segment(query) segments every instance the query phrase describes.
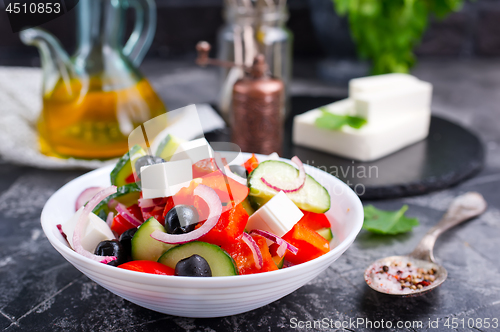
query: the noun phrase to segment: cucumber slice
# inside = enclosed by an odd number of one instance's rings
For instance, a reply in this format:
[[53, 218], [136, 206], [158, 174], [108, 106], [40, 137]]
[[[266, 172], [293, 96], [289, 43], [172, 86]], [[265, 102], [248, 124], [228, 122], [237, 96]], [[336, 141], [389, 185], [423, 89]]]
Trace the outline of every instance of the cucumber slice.
[[111, 184], [120, 187], [126, 184], [125, 180], [131, 175], [132, 175], [135, 168], [135, 161], [142, 156], [146, 155], [146, 152], [138, 145], [134, 145], [131, 149], [120, 158], [115, 167], [110, 174]]
[[333, 234], [330, 228], [322, 228], [316, 231], [316, 232], [323, 237], [329, 242], [333, 239]]
[[158, 262], [175, 269], [176, 264], [181, 260], [196, 254], [204, 258], [208, 263], [212, 272], [212, 276], [227, 276], [238, 275], [238, 270], [231, 256], [218, 246], [204, 242], [195, 241], [180, 245], [169, 250], [161, 256]]
[[133, 260], [140, 260], [157, 261], [165, 252], [174, 247], [174, 245], [161, 242], [154, 239], [149, 235], [154, 231], [158, 230], [165, 233], [164, 227], [153, 217], [151, 217], [142, 224], [134, 235], [131, 241], [131, 255]]
[[274, 262], [278, 268], [279, 269], [283, 268], [284, 261], [284, 257], [286, 256], [281, 257], [277, 256], [273, 256], [272, 258]]
[[111, 199], [114, 199], [120, 203], [128, 207], [132, 205], [137, 203], [140, 196], [141, 190], [138, 185], [134, 182], [117, 188], [117, 192], [109, 196], [102, 201], [94, 208], [93, 212], [102, 218], [104, 212], [104, 221], [107, 215], [110, 211], [108, 204]]
[[249, 216], [250, 216], [255, 212], [250, 203], [247, 196], [247, 198], [244, 199], [241, 204]]
[[[270, 174], [282, 181], [289, 179], [293, 179], [297, 177], [299, 171], [293, 166], [285, 162], [273, 160], [261, 162], [258, 167], [253, 170], [249, 176], [248, 181], [248, 185], [250, 189], [248, 197], [251, 204], [254, 209], [258, 209], [278, 193], [277, 191], [266, 186], [260, 179]], [[313, 178], [308, 174], [303, 188], [295, 192], [290, 193], [286, 193], [287, 197], [291, 199], [300, 209], [307, 211], [318, 213], [323, 213], [329, 210], [330, 206], [330, 196], [327, 190], [322, 186]]]
[[156, 156], [158, 156], [162, 158], [168, 162], [171, 157], [176, 151], [180, 144], [181, 144], [187, 141], [174, 135], [168, 134], [161, 142], [156, 152]]

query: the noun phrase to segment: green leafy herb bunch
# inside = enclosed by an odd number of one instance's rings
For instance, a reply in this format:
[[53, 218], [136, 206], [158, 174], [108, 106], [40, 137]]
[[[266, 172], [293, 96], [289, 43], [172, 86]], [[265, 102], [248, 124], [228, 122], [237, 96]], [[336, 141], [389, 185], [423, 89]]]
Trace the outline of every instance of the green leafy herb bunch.
[[428, 20], [431, 15], [441, 18], [452, 12], [460, 9], [464, 0], [332, 0], [339, 15], [347, 15], [349, 22], [351, 34], [357, 46], [358, 53], [361, 58], [372, 60], [372, 74], [380, 74], [396, 72], [407, 73], [415, 62], [414, 47], [419, 43], [428, 24]]

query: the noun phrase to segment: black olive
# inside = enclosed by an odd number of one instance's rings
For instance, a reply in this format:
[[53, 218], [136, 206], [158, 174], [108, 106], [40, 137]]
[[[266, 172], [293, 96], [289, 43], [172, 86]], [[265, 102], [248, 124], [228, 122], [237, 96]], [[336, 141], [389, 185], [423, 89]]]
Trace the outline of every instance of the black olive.
[[118, 258], [108, 263], [108, 265], [117, 266], [127, 262], [127, 256], [122, 246], [118, 240], [106, 240], [99, 243], [96, 248], [94, 254], [101, 256], [115, 256]]
[[211, 277], [212, 273], [209, 265], [207, 261], [202, 257], [195, 254], [187, 258], [181, 260], [176, 264], [175, 269], [175, 275], [178, 276], [204, 277]]
[[232, 172], [237, 175], [243, 178], [243, 179], [247, 179], [248, 175], [248, 173], [244, 166], [238, 165], [230, 165], [229, 167], [231, 171]]
[[199, 216], [197, 211], [195, 207], [190, 205], [184, 205], [180, 204], [182, 205], [177, 205], [168, 211], [165, 218], [165, 229], [167, 233], [172, 234], [183, 234], [188, 233], [194, 230], [196, 225], [199, 221]]
[[137, 231], [137, 228], [131, 228], [120, 235], [119, 241], [122, 246], [127, 257], [131, 257], [131, 241], [134, 235]]
[[141, 167], [151, 165], [162, 163], [167, 161], [161, 158], [156, 156], [147, 155], [141, 157], [136, 160], [135, 164], [135, 168], [137, 175], [137, 176], [140, 181], [140, 175]]

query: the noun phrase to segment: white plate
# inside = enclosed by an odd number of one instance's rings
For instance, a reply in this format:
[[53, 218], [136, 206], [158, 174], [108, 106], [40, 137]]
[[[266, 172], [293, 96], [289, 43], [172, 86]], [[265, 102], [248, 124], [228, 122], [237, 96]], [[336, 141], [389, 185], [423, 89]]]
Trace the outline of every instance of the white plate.
[[[64, 222], [70, 218], [74, 212], [74, 204], [77, 197], [86, 187], [110, 185], [109, 175], [113, 167], [107, 166], [88, 173], [68, 183], [57, 191], [46, 203], [41, 216], [41, 224], [47, 237], [56, 250], [80, 271], [103, 287], [123, 298], [143, 307], [163, 313], [186, 317], [218, 317], [238, 314], [258, 308], [286, 296], [315, 277], [341, 256], [354, 241], [362, 226], [363, 220], [363, 207], [357, 195], [345, 184], [330, 174], [304, 164], [307, 173], [328, 189], [331, 196], [331, 208], [326, 214], [331, 222], [334, 238], [330, 252], [314, 260], [285, 269], [258, 274], [227, 277], [201, 278], [155, 275], [120, 269], [90, 260], [74, 252], [60, 234], [56, 225]], [[259, 162], [265, 160], [266, 156], [258, 155]], [[243, 154], [247, 159], [250, 154]]]

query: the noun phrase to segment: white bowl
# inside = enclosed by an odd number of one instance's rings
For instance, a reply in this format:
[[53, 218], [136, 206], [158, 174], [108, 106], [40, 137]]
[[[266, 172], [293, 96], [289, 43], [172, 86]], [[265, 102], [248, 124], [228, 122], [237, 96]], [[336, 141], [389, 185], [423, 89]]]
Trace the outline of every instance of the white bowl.
[[[74, 252], [60, 234], [56, 225], [64, 222], [70, 218], [74, 212], [74, 204], [77, 197], [83, 189], [93, 186], [110, 186], [109, 174], [113, 166], [104, 167], [83, 175], [60, 188], [46, 203], [41, 215], [41, 223], [44, 231], [51, 244], [66, 260], [91, 279], [113, 293], [138, 305], [158, 312], [185, 317], [219, 317], [243, 313], [264, 306], [289, 294], [305, 284], [326, 269], [345, 252], [352, 243], [362, 227], [363, 219], [363, 208], [358, 196], [345, 184], [333, 176], [316, 168], [305, 165], [306, 172], [327, 188], [331, 196], [331, 207], [327, 215], [332, 224], [333, 239], [331, 251], [324, 255], [311, 261], [285, 269], [258, 274], [227, 277], [199, 278], [155, 275], [120, 269], [90, 260]], [[266, 156], [257, 156], [261, 162]]]

